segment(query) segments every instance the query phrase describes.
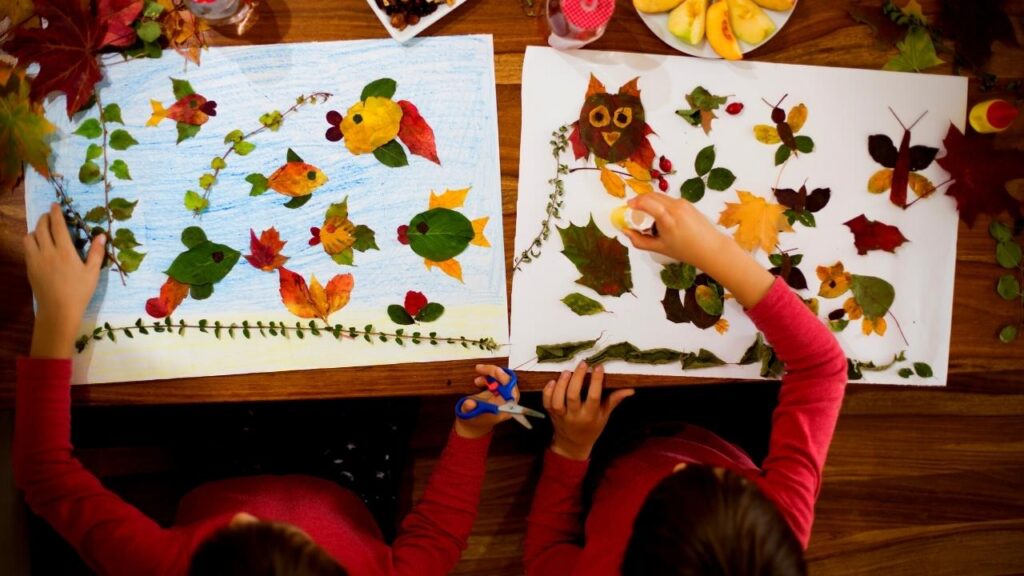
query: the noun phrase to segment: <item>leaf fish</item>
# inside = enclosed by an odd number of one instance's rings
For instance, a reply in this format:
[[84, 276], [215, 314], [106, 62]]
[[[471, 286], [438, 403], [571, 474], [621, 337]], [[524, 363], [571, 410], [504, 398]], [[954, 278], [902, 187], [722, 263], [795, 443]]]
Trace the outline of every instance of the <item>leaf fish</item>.
[[152, 115], [147, 122], [145, 126], [156, 126], [166, 118], [186, 124], [198, 126], [207, 122], [211, 116], [216, 116], [216, 102], [208, 99], [201, 95], [193, 93], [182, 97], [169, 108], [165, 108], [160, 101], [151, 100]]
[[157, 297], [147, 300], [145, 307], [148, 314], [155, 318], [161, 318], [171, 315], [187, 295], [199, 301], [208, 298], [214, 293], [214, 285], [225, 277], [233, 268], [240, 256], [239, 252], [225, 245], [209, 241], [203, 230], [195, 225], [182, 230], [181, 241], [186, 250], [178, 255], [165, 272], [168, 278]]
[[276, 170], [267, 180], [268, 187], [282, 195], [294, 198], [311, 195], [313, 191], [317, 189], [329, 180], [327, 176], [317, 167], [304, 162], [290, 147], [287, 152], [287, 162]]
[[398, 227], [398, 238], [399, 242], [410, 247], [415, 253], [424, 258], [425, 265], [428, 270], [437, 267], [452, 278], [463, 281], [461, 264], [455, 258], [471, 245], [491, 247], [483, 232], [490, 217], [484, 217], [471, 220], [454, 209], [462, 207], [470, 188], [447, 191], [439, 196], [431, 192], [427, 211], [418, 214], [411, 219], [409, 224]]

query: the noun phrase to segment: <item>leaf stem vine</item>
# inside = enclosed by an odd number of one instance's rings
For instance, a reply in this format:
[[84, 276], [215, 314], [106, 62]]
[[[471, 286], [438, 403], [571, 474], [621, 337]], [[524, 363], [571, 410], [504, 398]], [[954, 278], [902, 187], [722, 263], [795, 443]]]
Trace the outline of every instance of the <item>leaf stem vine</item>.
[[233, 322], [229, 324], [201, 319], [194, 323], [168, 318], [151, 322], [139, 318], [130, 326], [112, 326], [109, 322], [96, 327], [89, 333], [81, 335], [76, 341], [75, 345], [78, 352], [83, 352], [91, 342], [106, 339], [116, 343], [118, 335], [133, 339], [138, 335], [146, 336], [152, 332], [170, 334], [175, 332], [182, 337], [189, 331], [211, 334], [219, 340], [225, 333], [230, 338], [235, 338], [237, 333], [246, 339], [250, 339], [257, 335], [263, 338], [279, 337], [288, 338], [293, 334], [301, 340], [308, 336], [314, 337], [333, 336], [336, 340], [361, 338], [367, 342], [393, 342], [403, 347], [407, 341], [414, 345], [428, 344], [435, 346], [443, 344], [460, 345], [464, 348], [476, 347], [481, 350], [492, 351], [498, 350], [500, 346], [493, 338], [487, 337], [473, 339], [462, 336], [456, 337], [441, 336], [436, 333], [408, 332], [400, 328], [391, 332], [376, 330], [371, 323], [362, 328], [332, 324], [311, 320], [305, 325], [300, 321], [291, 326], [282, 321], [254, 321], [244, 320], [240, 323]]
[[528, 263], [540, 256], [542, 243], [550, 236], [551, 221], [561, 219], [560, 212], [564, 202], [565, 191], [563, 177], [571, 172], [568, 165], [562, 163], [561, 156], [568, 148], [569, 144], [567, 134], [570, 125], [566, 124], [552, 132], [550, 143], [556, 166], [555, 176], [547, 182], [554, 188], [549, 195], [544, 218], [541, 222], [540, 230], [528, 246], [513, 262], [513, 270], [519, 270], [523, 264]]
[[[104, 196], [104, 210], [106, 214], [107, 223], [106, 232], [108, 245], [112, 245], [114, 237], [113, 232], [113, 224], [114, 218], [113, 213], [110, 207], [110, 200], [109, 195], [111, 188], [108, 171], [108, 144], [109, 132], [103, 114], [103, 105], [98, 89], [95, 93], [96, 106], [100, 111], [100, 124], [102, 131], [102, 138], [101, 142], [103, 162], [102, 171], [102, 177]], [[125, 274], [118, 260], [115, 257], [112, 261], [117, 264], [117, 268], [123, 285], [126, 284]]]

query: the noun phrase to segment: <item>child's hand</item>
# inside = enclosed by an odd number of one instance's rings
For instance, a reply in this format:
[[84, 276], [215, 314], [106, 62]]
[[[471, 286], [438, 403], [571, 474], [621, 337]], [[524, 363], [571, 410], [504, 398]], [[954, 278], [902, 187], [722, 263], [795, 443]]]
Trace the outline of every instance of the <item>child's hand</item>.
[[567, 458], [577, 460], [586, 460], [607, 422], [612, 411], [624, 399], [634, 394], [634, 389], [624, 389], [615, 391], [602, 403], [601, 399], [604, 370], [600, 365], [593, 371], [585, 400], [581, 400], [581, 391], [588, 368], [586, 362], [581, 362], [573, 373], [563, 372], [559, 379], [550, 381], [545, 387], [543, 393], [543, 405], [550, 414], [554, 428], [554, 436], [551, 448], [555, 453]]
[[[476, 365], [476, 371], [479, 375], [473, 380], [476, 385], [485, 389], [465, 402], [462, 407], [463, 412], [469, 412], [476, 408], [478, 402], [487, 402], [501, 406], [505, 403], [503, 398], [487, 389], [487, 375], [494, 378], [504, 385], [510, 381], [510, 376], [503, 371], [500, 367], [492, 365]], [[461, 437], [469, 439], [479, 438], [490, 433], [494, 426], [501, 422], [511, 419], [512, 415], [508, 413], [501, 413], [497, 414], [484, 414], [468, 419], [455, 418], [455, 431]], [[512, 392], [517, 402], [519, 398], [519, 391], [517, 386]]]
[[57, 204], [52, 204], [50, 211], [40, 218], [34, 231], [23, 238], [27, 271], [37, 306], [31, 350], [31, 357], [65, 358], [70, 356], [81, 319], [95, 289], [104, 255], [105, 235], [97, 236], [92, 243], [86, 262], [82, 261], [73, 245], [60, 208]]
[[706, 269], [709, 262], [720, 257], [723, 245], [732, 242], [724, 235], [700, 212], [691, 203], [684, 199], [674, 199], [658, 193], [640, 195], [627, 202], [631, 208], [643, 211], [653, 217], [656, 223], [657, 236], [646, 235], [627, 228], [623, 231], [630, 239], [636, 248], [660, 253], [673, 259], [691, 264], [700, 269]]

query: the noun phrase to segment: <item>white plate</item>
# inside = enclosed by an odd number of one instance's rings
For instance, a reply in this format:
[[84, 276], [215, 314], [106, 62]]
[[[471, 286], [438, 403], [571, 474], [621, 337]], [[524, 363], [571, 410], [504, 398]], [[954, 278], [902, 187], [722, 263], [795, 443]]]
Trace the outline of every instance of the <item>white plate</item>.
[[[642, 20], [655, 36], [673, 48], [684, 53], [699, 57], [716, 59], [721, 58], [710, 46], [706, 38], [698, 45], [691, 45], [679, 39], [669, 32], [667, 26], [668, 16], [671, 11], [660, 13], [644, 13], [637, 10]], [[764, 11], [775, 24], [776, 28], [766, 39], [756, 46], [739, 41], [741, 51], [745, 54], [752, 50], [763, 45], [778, 33], [789, 19], [799, 2], [794, 2], [794, 6], [790, 10], [782, 12], [762, 8]]]
[[399, 30], [393, 27], [390, 22], [391, 17], [378, 7], [375, 0], [367, 0], [367, 2], [391, 37], [401, 43], [408, 41], [467, 1], [468, 0], [456, 0], [452, 5], [442, 3], [432, 14], [422, 17], [416, 25], [408, 26], [404, 30]]

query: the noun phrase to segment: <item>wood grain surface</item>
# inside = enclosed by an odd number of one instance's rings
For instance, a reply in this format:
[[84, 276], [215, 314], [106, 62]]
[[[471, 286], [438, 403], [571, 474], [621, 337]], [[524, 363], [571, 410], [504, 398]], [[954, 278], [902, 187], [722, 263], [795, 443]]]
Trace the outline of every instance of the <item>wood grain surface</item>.
[[[470, 390], [471, 361], [446, 362], [199, 378], [76, 387], [72, 393], [77, 404], [156, 404], [396, 395], [440, 395]], [[972, 230], [960, 225], [954, 301], [949, 388], [970, 388], [974, 379], [998, 372], [1016, 382], [1024, 381], [1024, 338], [1009, 346], [1000, 344], [995, 335], [1001, 325], [1017, 315], [1014, 306], [997, 298], [993, 290], [1001, 271], [994, 263], [994, 246], [986, 231], [988, 221], [982, 218]], [[544, 44], [538, 20], [529, 16], [517, 0], [470, 0], [427, 31], [426, 35], [490, 34], [494, 36], [506, 262], [512, 262], [521, 113], [520, 83], [524, 46]], [[770, 42], [749, 54], [747, 58], [762, 61], [878, 69], [895, 51], [878, 48], [869, 29], [848, 17], [846, 1], [805, 0], [799, 3], [790, 21]], [[221, 30], [210, 35], [211, 45], [228, 45], [388, 37], [386, 32], [362, 0], [263, 0], [256, 25], [241, 39]], [[0, 285], [0, 407], [13, 405], [14, 357], [27, 351], [32, 324], [31, 296], [24, 270], [21, 239], [26, 230], [22, 188], [0, 194], [0, 272], [6, 280]], [[672, 53], [642, 23], [628, 2], [620, 1], [617, 12], [604, 37], [591, 46], [595, 49]], [[1002, 78], [1024, 77], [1024, 50], [996, 43], [990, 71]], [[612, 386], [659, 386], [714, 382], [708, 379], [616, 376]], [[1018, 0], [1006, 3], [1019, 37], [1024, 4]], [[536, 373], [521, 383], [526, 390], [539, 388], [548, 376]], [[922, 1], [927, 15], [936, 13], [938, 0]], [[971, 102], [979, 100], [978, 81], [971, 80]], [[952, 73], [951, 64], [935, 68], [934, 73]]]

